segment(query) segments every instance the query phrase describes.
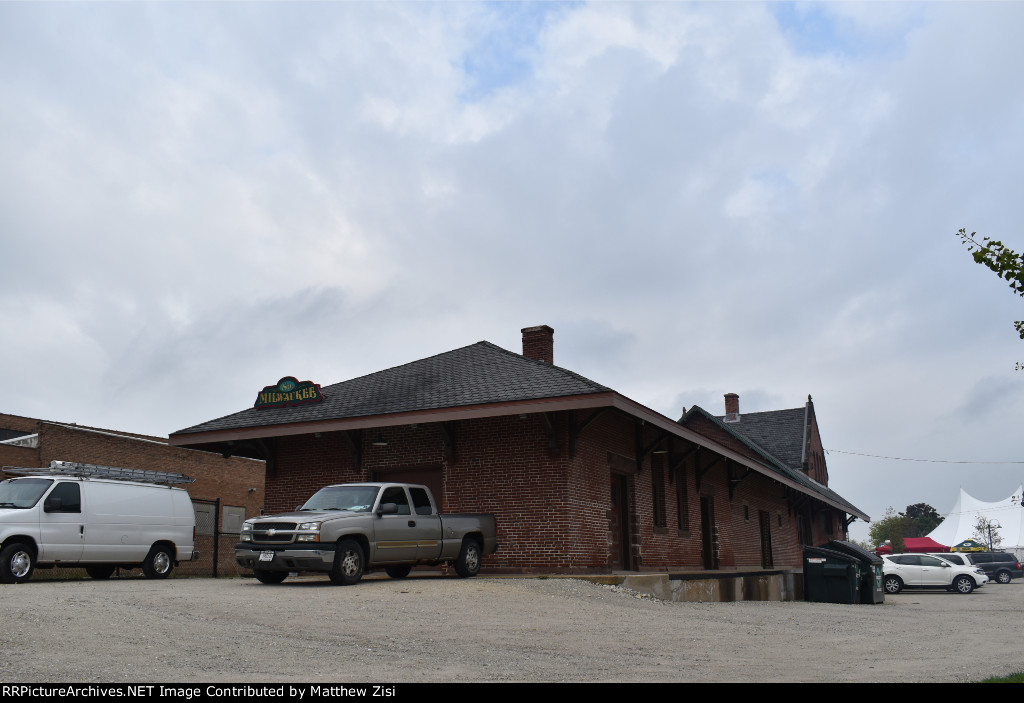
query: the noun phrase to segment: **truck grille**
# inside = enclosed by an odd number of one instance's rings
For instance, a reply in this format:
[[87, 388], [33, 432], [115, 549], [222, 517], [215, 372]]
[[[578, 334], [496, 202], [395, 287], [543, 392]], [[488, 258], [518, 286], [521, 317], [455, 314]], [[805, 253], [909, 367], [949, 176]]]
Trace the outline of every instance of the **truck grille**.
[[263, 543], [291, 543], [294, 539], [294, 531], [297, 525], [292, 522], [271, 522], [267, 523], [257, 523], [252, 531], [253, 541]]

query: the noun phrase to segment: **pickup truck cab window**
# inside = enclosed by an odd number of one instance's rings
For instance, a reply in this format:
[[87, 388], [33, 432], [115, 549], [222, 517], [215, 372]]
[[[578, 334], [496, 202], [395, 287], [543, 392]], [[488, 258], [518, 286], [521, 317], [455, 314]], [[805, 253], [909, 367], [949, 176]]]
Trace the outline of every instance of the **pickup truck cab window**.
[[425, 516], [433, 515], [433, 507], [428, 494], [425, 489], [413, 487], [409, 487], [409, 491], [413, 501], [414, 511], [416, 515]]
[[410, 503], [404, 488], [400, 486], [393, 486], [385, 489], [381, 498], [381, 504], [390, 503], [395, 503], [398, 507], [397, 515], [411, 515]]
[[333, 511], [370, 512], [379, 490], [378, 486], [329, 486], [322, 489], [315, 494], [303, 505], [298, 509], [302, 511]]

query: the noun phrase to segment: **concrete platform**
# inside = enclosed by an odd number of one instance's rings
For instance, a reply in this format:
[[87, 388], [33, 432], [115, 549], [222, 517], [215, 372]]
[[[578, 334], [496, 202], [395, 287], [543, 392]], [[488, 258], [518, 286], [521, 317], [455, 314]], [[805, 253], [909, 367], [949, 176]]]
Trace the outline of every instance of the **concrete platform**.
[[714, 572], [644, 573], [621, 572], [604, 575], [586, 575], [566, 576], [605, 585], [618, 585], [639, 592], [649, 594], [663, 600], [682, 602], [786, 601], [804, 600], [803, 573], [798, 570], [773, 570], [746, 572]]

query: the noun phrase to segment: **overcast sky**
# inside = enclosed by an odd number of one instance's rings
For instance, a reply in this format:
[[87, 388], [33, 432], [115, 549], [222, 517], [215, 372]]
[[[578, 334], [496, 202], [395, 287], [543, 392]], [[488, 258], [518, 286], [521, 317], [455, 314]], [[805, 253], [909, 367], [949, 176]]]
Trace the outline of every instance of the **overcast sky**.
[[[0, 412], [161, 435], [251, 406], [258, 390], [289, 374], [325, 385], [484, 340], [521, 352], [520, 328], [544, 323], [555, 328], [555, 361], [673, 418], [695, 404], [721, 415], [724, 392], [739, 393], [741, 413], [797, 407], [813, 394], [833, 488], [873, 517], [923, 501], [947, 513], [961, 487], [982, 500], [1006, 498], [1024, 480], [1024, 372], [1013, 371], [1024, 351], [1011, 322], [1024, 318], [1024, 302], [991, 272], [975, 264], [954, 233], [963, 226], [1024, 250], [1024, 84], [1024, 3], [200, 3], [2, 3], [0, 7], [0, 304], [3, 310]], [[934, 460], [900, 462], [839, 452]]]

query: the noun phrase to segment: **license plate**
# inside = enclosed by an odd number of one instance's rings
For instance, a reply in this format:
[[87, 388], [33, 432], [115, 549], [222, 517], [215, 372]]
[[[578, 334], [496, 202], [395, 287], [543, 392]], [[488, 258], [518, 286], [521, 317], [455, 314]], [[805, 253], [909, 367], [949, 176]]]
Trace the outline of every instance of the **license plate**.
[[264, 562], [268, 562], [273, 561], [274, 555], [274, 551], [262, 551], [259, 557], [259, 561]]

